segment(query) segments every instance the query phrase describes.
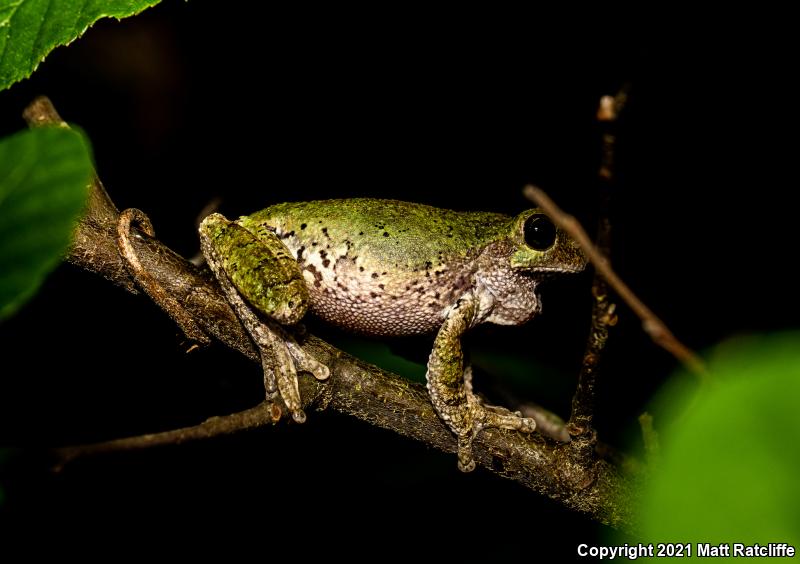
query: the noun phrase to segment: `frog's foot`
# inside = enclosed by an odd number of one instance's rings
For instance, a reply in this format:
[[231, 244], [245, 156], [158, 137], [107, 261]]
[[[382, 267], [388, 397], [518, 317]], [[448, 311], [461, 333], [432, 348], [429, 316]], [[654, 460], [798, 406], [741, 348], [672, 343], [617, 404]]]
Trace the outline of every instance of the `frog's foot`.
[[511, 411], [510, 409], [500, 406], [493, 405], [487, 404], [483, 402], [483, 398], [477, 397], [477, 401], [481, 404], [484, 409], [500, 416], [505, 416], [512, 417], [523, 418], [521, 411]]
[[[275, 402], [279, 396], [291, 414], [294, 421], [298, 423], [305, 423], [306, 416], [302, 408], [297, 374], [299, 371], [311, 373], [316, 379], [321, 381], [329, 378], [330, 374], [328, 367], [319, 362], [304, 351], [292, 337], [279, 327], [267, 328], [263, 321], [261, 330], [254, 331], [254, 339], [260, 350], [264, 375], [264, 381], [267, 397], [270, 401]], [[281, 416], [278, 411], [277, 417]]]
[[464, 424], [461, 428], [450, 427], [455, 431], [458, 438], [458, 468], [464, 472], [471, 472], [475, 467], [472, 445], [479, 432], [487, 428], [498, 428], [531, 433], [536, 429], [536, 424], [533, 419], [521, 417], [519, 412], [514, 412], [502, 407], [484, 405], [479, 397], [468, 391], [466, 416], [462, 420]]
[[320, 362], [304, 351], [292, 337], [289, 337], [285, 343], [291, 355], [295, 362], [298, 371], [307, 372], [313, 375], [317, 380], [322, 381], [327, 380], [330, 376], [330, 371], [328, 367]]
[[472, 396], [474, 401], [480, 404], [487, 410], [492, 411], [500, 415], [514, 415], [518, 417], [522, 417], [522, 413], [519, 411], [512, 411], [504, 407], [491, 405], [484, 402], [483, 398], [474, 393], [474, 390], [472, 381], [473, 377], [471, 365], [466, 365], [463, 372], [464, 386], [467, 394]]

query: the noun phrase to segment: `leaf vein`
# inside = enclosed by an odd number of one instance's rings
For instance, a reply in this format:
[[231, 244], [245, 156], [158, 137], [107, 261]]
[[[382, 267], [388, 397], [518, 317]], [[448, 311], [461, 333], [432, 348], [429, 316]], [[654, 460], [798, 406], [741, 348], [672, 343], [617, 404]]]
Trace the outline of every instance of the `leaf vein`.
[[5, 28], [5, 40], [3, 44], [2, 52], [0, 52], [0, 69], [2, 69], [5, 63], [8, 45], [12, 27], [13, 24], [12, 21], [14, 17], [18, 12], [19, 8], [25, 0], [20, 0], [17, 4], [12, 6], [13, 9], [10, 14], [7, 20], [8, 25], [4, 26]]
[[47, 0], [47, 6], [37, 28], [36, 34], [31, 48], [30, 63], [35, 64], [37, 63], [36, 59], [37, 59], [36, 51], [42, 37], [42, 31], [49, 15], [52, 5], [53, 0]]

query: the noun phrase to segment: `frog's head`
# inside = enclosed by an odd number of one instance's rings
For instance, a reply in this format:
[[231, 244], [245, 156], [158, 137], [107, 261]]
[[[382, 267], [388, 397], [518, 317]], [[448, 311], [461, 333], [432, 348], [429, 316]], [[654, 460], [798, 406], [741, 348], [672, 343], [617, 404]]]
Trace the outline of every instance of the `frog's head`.
[[586, 262], [584, 254], [568, 234], [556, 227], [550, 219], [539, 209], [532, 209], [521, 213], [515, 217], [512, 223], [512, 232], [510, 238], [517, 248], [510, 257], [512, 269], [537, 273], [563, 273], [578, 272], [584, 269]]

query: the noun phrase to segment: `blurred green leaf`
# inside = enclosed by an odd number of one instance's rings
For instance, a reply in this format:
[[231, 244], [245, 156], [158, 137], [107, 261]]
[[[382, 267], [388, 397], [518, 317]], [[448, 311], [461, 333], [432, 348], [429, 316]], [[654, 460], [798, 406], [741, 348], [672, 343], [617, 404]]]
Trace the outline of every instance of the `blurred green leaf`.
[[62, 128], [44, 128], [24, 132], [0, 141], [0, 319], [7, 317], [32, 296], [45, 277], [59, 262], [70, 241], [74, 224], [85, 204], [92, 167], [88, 149], [80, 133]]
[[699, 543], [730, 543], [761, 544], [787, 542], [800, 548], [800, 420], [800, 333], [736, 340], [716, 349], [711, 368], [716, 380], [706, 389], [689, 393], [685, 385], [674, 383], [661, 392], [660, 401], [679, 416], [662, 430], [661, 464], [655, 469], [642, 498], [640, 523], [645, 542]]
[[85, 32], [91, 24], [104, 17], [114, 17], [118, 19], [133, 15], [157, 3], [161, 0], [83, 0], [79, 2], [74, 0], [0, 0], [0, 90], [6, 89], [14, 83], [29, 76], [50, 51], [56, 47], [73, 41]]

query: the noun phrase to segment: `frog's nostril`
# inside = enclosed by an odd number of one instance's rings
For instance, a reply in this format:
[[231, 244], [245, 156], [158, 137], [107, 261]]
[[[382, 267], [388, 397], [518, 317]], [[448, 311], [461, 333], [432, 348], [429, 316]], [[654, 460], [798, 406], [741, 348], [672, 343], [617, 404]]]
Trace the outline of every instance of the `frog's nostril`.
[[287, 305], [288, 305], [289, 308], [293, 308], [294, 307], [294, 303], [293, 301], [289, 301]]

